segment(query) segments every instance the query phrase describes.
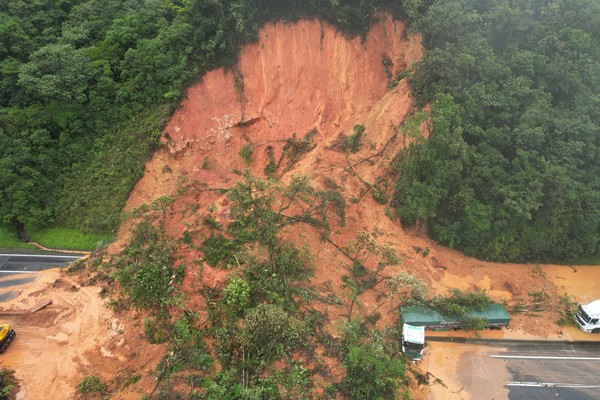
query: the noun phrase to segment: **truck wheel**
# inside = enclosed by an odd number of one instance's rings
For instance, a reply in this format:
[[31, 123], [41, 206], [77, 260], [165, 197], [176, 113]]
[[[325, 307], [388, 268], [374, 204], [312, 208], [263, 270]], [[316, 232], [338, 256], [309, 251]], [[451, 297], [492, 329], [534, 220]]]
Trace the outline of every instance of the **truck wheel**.
[[600, 332], [600, 328], [595, 328], [594, 330], [593, 328], [591, 332], [594, 333], [598, 333]]

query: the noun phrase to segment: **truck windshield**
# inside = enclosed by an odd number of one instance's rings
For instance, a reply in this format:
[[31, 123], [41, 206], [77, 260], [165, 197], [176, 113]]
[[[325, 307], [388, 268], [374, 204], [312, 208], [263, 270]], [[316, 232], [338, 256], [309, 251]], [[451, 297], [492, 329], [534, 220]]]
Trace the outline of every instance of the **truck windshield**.
[[418, 344], [405, 342], [404, 345], [406, 351], [409, 352], [415, 352], [420, 353], [423, 349], [424, 345], [422, 344]]
[[591, 319], [589, 315], [585, 312], [581, 306], [579, 306], [579, 314], [582, 320], [586, 322], [586, 323], [590, 323], [591, 321]]

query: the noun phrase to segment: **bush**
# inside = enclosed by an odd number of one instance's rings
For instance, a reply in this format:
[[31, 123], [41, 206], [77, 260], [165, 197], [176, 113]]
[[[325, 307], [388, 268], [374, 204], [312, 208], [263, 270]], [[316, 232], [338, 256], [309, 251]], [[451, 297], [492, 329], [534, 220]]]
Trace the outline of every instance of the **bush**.
[[143, 221], [134, 228], [132, 240], [116, 260], [107, 265], [116, 269], [114, 275], [122, 286], [124, 292], [132, 304], [138, 308], [153, 308], [157, 311], [162, 310], [172, 302], [175, 286], [183, 277], [184, 267], [175, 268], [173, 256], [173, 241], [166, 234], [163, 228], [153, 226], [147, 221]]
[[559, 297], [559, 304], [561, 316], [557, 323], [558, 325], [563, 326], [577, 326], [574, 316], [576, 314], [578, 305], [576, 301], [571, 297], [567, 294]]
[[245, 349], [251, 354], [255, 354], [262, 362], [269, 363], [273, 361], [277, 356], [302, 344], [308, 332], [306, 324], [298, 319], [289, 315], [280, 307], [272, 304], [263, 303], [248, 311], [246, 316], [241, 323], [240, 342]]
[[106, 383], [101, 382], [97, 376], [86, 376], [77, 386], [78, 391], [83, 394], [94, 393], [101, 393], [105, 392], [106, 388]]
[[251, 144], [247, 144], [240, 149], [239, 154], [242, 159], [248, 164], [252, 163], [253, 145]]
[[222, 234], [217, 234], [206, 239], [202, 244], [202, 249], [206, 262], [211, 266], [215, 267], [219, 265], [229, 268], [233, 267], [235, 260], [235, 254], [239, 249], [239, 245], [231, 239], [225, 238]]
[[362, 145], [362, 138], [365, 129], [363, 125], [355, 125], [353, 129], [354, 133], [348, 137], [346, 139], [342, 146], [342, 149], [354, 153], [358, 152]]
[[8, 399], [15, 386], [14, 384], [15, 382], [14, 371], [3, 366], [0, 370], [0, 379], [1, 383], [0, 388], [0, 399]]
[[230, 276], [228, 279], [228, 284], [223, 291], [223, 300], [227, 307], [229, 307], [235, 314], [241, 311], [248, 305], [250, 293], [250, 288], [247, 281], [237, 276]]

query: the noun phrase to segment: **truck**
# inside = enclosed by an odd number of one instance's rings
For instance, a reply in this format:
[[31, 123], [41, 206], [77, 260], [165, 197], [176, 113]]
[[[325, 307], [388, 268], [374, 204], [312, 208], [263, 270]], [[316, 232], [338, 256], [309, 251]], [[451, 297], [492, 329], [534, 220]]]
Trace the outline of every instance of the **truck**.
[[5, 323], [6, 324], [0, 324], [0, 353], [4, 353], [9, 344], [10, 344], [15, 337], [16, 335], [15, 331], [11, 328], [9, 324]]
[[486, 323], [486, 328], [491, 329], [500, 329], [509, 325], [510, 321], [510, 316], [506, 309], [503, 305], [495, 303], [490, 303], [481, 311], [469, 311], [464, 318], [445, 315], [434, 309], [424, 307], [404, 306], [400, 307], [402, 322], [414, 326], [421, 326], [426, 329], [435, 330], [463, 329], [465, 319], [483, 319]]
[[409, 357], [414, 361], [418, 361], [422, 359], [425, 346], [425, 328], [422, 326], [414, 326], [403, 323], [401, 341], [403, 355], [404, 354]]
[[486, 328], [493, 329], [500, 329], [509, 325], [510, 321], [510, 316], [505, 307], [496, 303], [490, 303], [481, 311], [474, 311], [468, 312], [465, 318], [454, 317], [445, 315], [436, 310], [426, 307], [400, 306], [400, 323], [402, 327], [401, 346], [404, 354], [416, 361], [422, 358], [424, 349], [426, 344], [425, 339], [425, 329], [436, 330], [462, 329], [464, 324], [465, 319], [483, 319], [486, 323]]
[[575, 315], [575, 321], [579, 326], [581, 330], [587, 333], [596, 333], [600, 332], [600, 300], [595, 300], [590, 303], [586, 304], [580, 304], [577, 311]]

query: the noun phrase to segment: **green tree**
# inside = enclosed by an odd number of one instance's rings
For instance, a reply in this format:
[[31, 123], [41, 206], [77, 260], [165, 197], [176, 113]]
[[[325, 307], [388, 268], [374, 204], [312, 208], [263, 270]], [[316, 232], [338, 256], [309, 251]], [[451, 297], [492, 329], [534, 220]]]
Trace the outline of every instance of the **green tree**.
[[346, 369], [346, 376], [343, 381], [342, 385], [347, 391], [350, 399], [375, 399], [379, 400], [388, 399], [396, 399], [401, 380], [404, 376], [404, 366], [401, 360], [390, 356], [384, 349], [373, 343], [367, 342], [367, 343], [350, 346], [343, 362]]
[[51, 216], [51, 211], [47, 195], [51, 182], [42, 171], [52, 167], [53, 158], [45, 159], [53, 149], [46, 147], [49, 141], [48, 133], [42, 130], [34, 132], [29, 138], [20, 137], [16, 138], [10, 137], [0, 128], [0, 189], [0, 215], [2, 223], [20, 226], [21, 231], [24, 225], [42, 226]]
[[84, 51], [78, 50], [69, 45], [53, 44], [41, 48], [32, 54], [29, 62], [21, 67], [19, 75], [19, 83], [30, 93], [42, 102], [53, 101], [61, 101], [83, 103], [87, 101], [89, 85], [93, 75], [88, 59]]

